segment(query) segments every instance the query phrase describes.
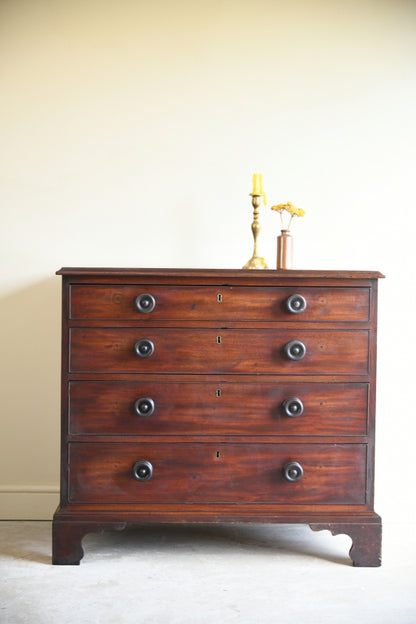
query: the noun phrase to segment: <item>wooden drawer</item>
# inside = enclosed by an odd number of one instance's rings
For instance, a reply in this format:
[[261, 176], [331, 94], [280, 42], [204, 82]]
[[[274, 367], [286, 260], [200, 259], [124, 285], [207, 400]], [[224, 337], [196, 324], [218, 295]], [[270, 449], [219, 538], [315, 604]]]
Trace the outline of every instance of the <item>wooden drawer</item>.
[[350, 435], [365, 435], [367, 431], [368, 384], [316, 383], [284, 383], [284, 381], [272, 383], [204, 382], [171, 382], [161, 375], [157, 381], [71, 381], [69, 387], [70, 434], [121, 435], [317, 435], [323, 436]]
[[[69, 369], [71, 373], [92, 372], [158, 373], [230, 373], [259, 374], [263, 373], [282, 374], [367, 374], [369, 370], [369, 337], [367, 331], [277, 330], [178, 329], [146, 328], [74, 328], [70, 330], [70, 356]], [[290, 360], [285, 352], [285, 346], [294, 339], [305, 344], [306, 353], [303, 359], [296, 361]], [[138, 357], [134, 346], [142, 340], [152, 341], [155, 352], [149, 357]]]
[[[108, 285], [72, 285], [70, 289], [70, 319], [94, 319], [137, 320], [141, 323], [151, 320], [185, 319], [190, 320], [227, 320], [240, 321], [255, 320], [270, 321], [274, 320], [295, 321], [352, 321], [367, 322], [369, 318], [369, 288], [265, 287], [197, 286]], [[295, 294], [302, 295], [306, 302], [306, 309], [300, 313], [291, 313], [287, 306], [288, 298]], [[149, 293], [154, 299], [154, 309], [150, 311], [140, 311], [136, 305], [136, 298]]]
[[[365, 504], [366, 445], [258, 444], [181, 444], [71, 443], [69, 447], [70, 464], [69, 469], [69, 500], [74, 503], [218, 503], [223, 502], [254, 503]], [[153, 469], [153, 476], [147, 481], [138, 481], [131, 475], [135, 462], [149, 461]], [[286, 463], [297, 461], [303, 467], [303, 476], [299, 482], [289, 482], [284, 478], [283, 471]]]

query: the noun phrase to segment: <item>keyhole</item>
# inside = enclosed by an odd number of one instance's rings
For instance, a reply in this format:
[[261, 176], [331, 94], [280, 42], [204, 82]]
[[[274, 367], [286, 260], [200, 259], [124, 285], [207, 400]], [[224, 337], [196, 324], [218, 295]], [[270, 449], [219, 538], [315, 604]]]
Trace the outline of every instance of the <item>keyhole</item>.
[[220, 451], [216, 451], [216, 458], [219, 459], [220, 457]]
[[216, 392], [216, 396], [217, 398], [221, 397], [221, 389], [217, 389]]
[[217, 301], [218, 303], [222, 303], [222, 294], [217, 294]]
[[221, 336], [217, 336], [217, 344], [221, 344]]

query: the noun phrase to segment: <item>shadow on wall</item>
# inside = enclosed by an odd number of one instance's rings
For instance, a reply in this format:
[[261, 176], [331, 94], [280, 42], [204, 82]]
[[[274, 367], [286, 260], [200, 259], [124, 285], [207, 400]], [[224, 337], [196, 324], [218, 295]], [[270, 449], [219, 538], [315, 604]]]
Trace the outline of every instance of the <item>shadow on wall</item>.
[[0, 492], [25, 495], [31, 492], [42, 492], [57, 488], [59, 483], [60, 367], [60, 280], [55, 275], [0, 299], [1, 365], [1, 410], [2, 432], [0, 439]]

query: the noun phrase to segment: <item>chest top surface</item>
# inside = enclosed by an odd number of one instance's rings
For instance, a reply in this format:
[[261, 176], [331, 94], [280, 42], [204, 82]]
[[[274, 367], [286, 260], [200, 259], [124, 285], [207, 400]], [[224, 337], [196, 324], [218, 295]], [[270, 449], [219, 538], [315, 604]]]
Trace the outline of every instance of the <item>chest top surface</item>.
[[278, 281], [289, 281], [293, 279], [301, 279], [305, 280], [314, 279], [337, 279], [363, 280], [383, 278], [383, 274], [377, 271], [319, 270], [263, 270], [259, 271], [228, 269], [196, 269], [174, 268], [126, 268], [76, 267], [64, 267], [57, 271], [58, 275], [68, 276], [80, 279], [87, 277], [97, 279], [116, 278], [149, 278], [156, 279], [165, 278], [176, 279], [189, 278], [205, 280], [228, 280], [258, 283], [272, 283]]

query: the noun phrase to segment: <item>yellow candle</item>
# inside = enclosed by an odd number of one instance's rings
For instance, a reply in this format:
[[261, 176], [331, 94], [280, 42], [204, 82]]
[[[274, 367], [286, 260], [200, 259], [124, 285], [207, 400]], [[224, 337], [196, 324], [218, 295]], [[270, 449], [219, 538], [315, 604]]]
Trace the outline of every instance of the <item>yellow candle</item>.
[[262, 173], [258, 173], [260, 174], [253, 174], [253, 189], [252, 194], [255, 195], [262, 195], [263, 197], [263, 204], [266, 205], [266, 195], [264, 191]]
[[262, 184], [261, 180], [262, 174], [253, 174], [253, 189], [252, 194], [262, 194], [261, 188]]
[[263, 196], [263, 204], [265, 205], [267, 204], [266, 195], [264, 190], [263, 183], [262, 173], [259, 174], [260, 182], [260, 192]]

